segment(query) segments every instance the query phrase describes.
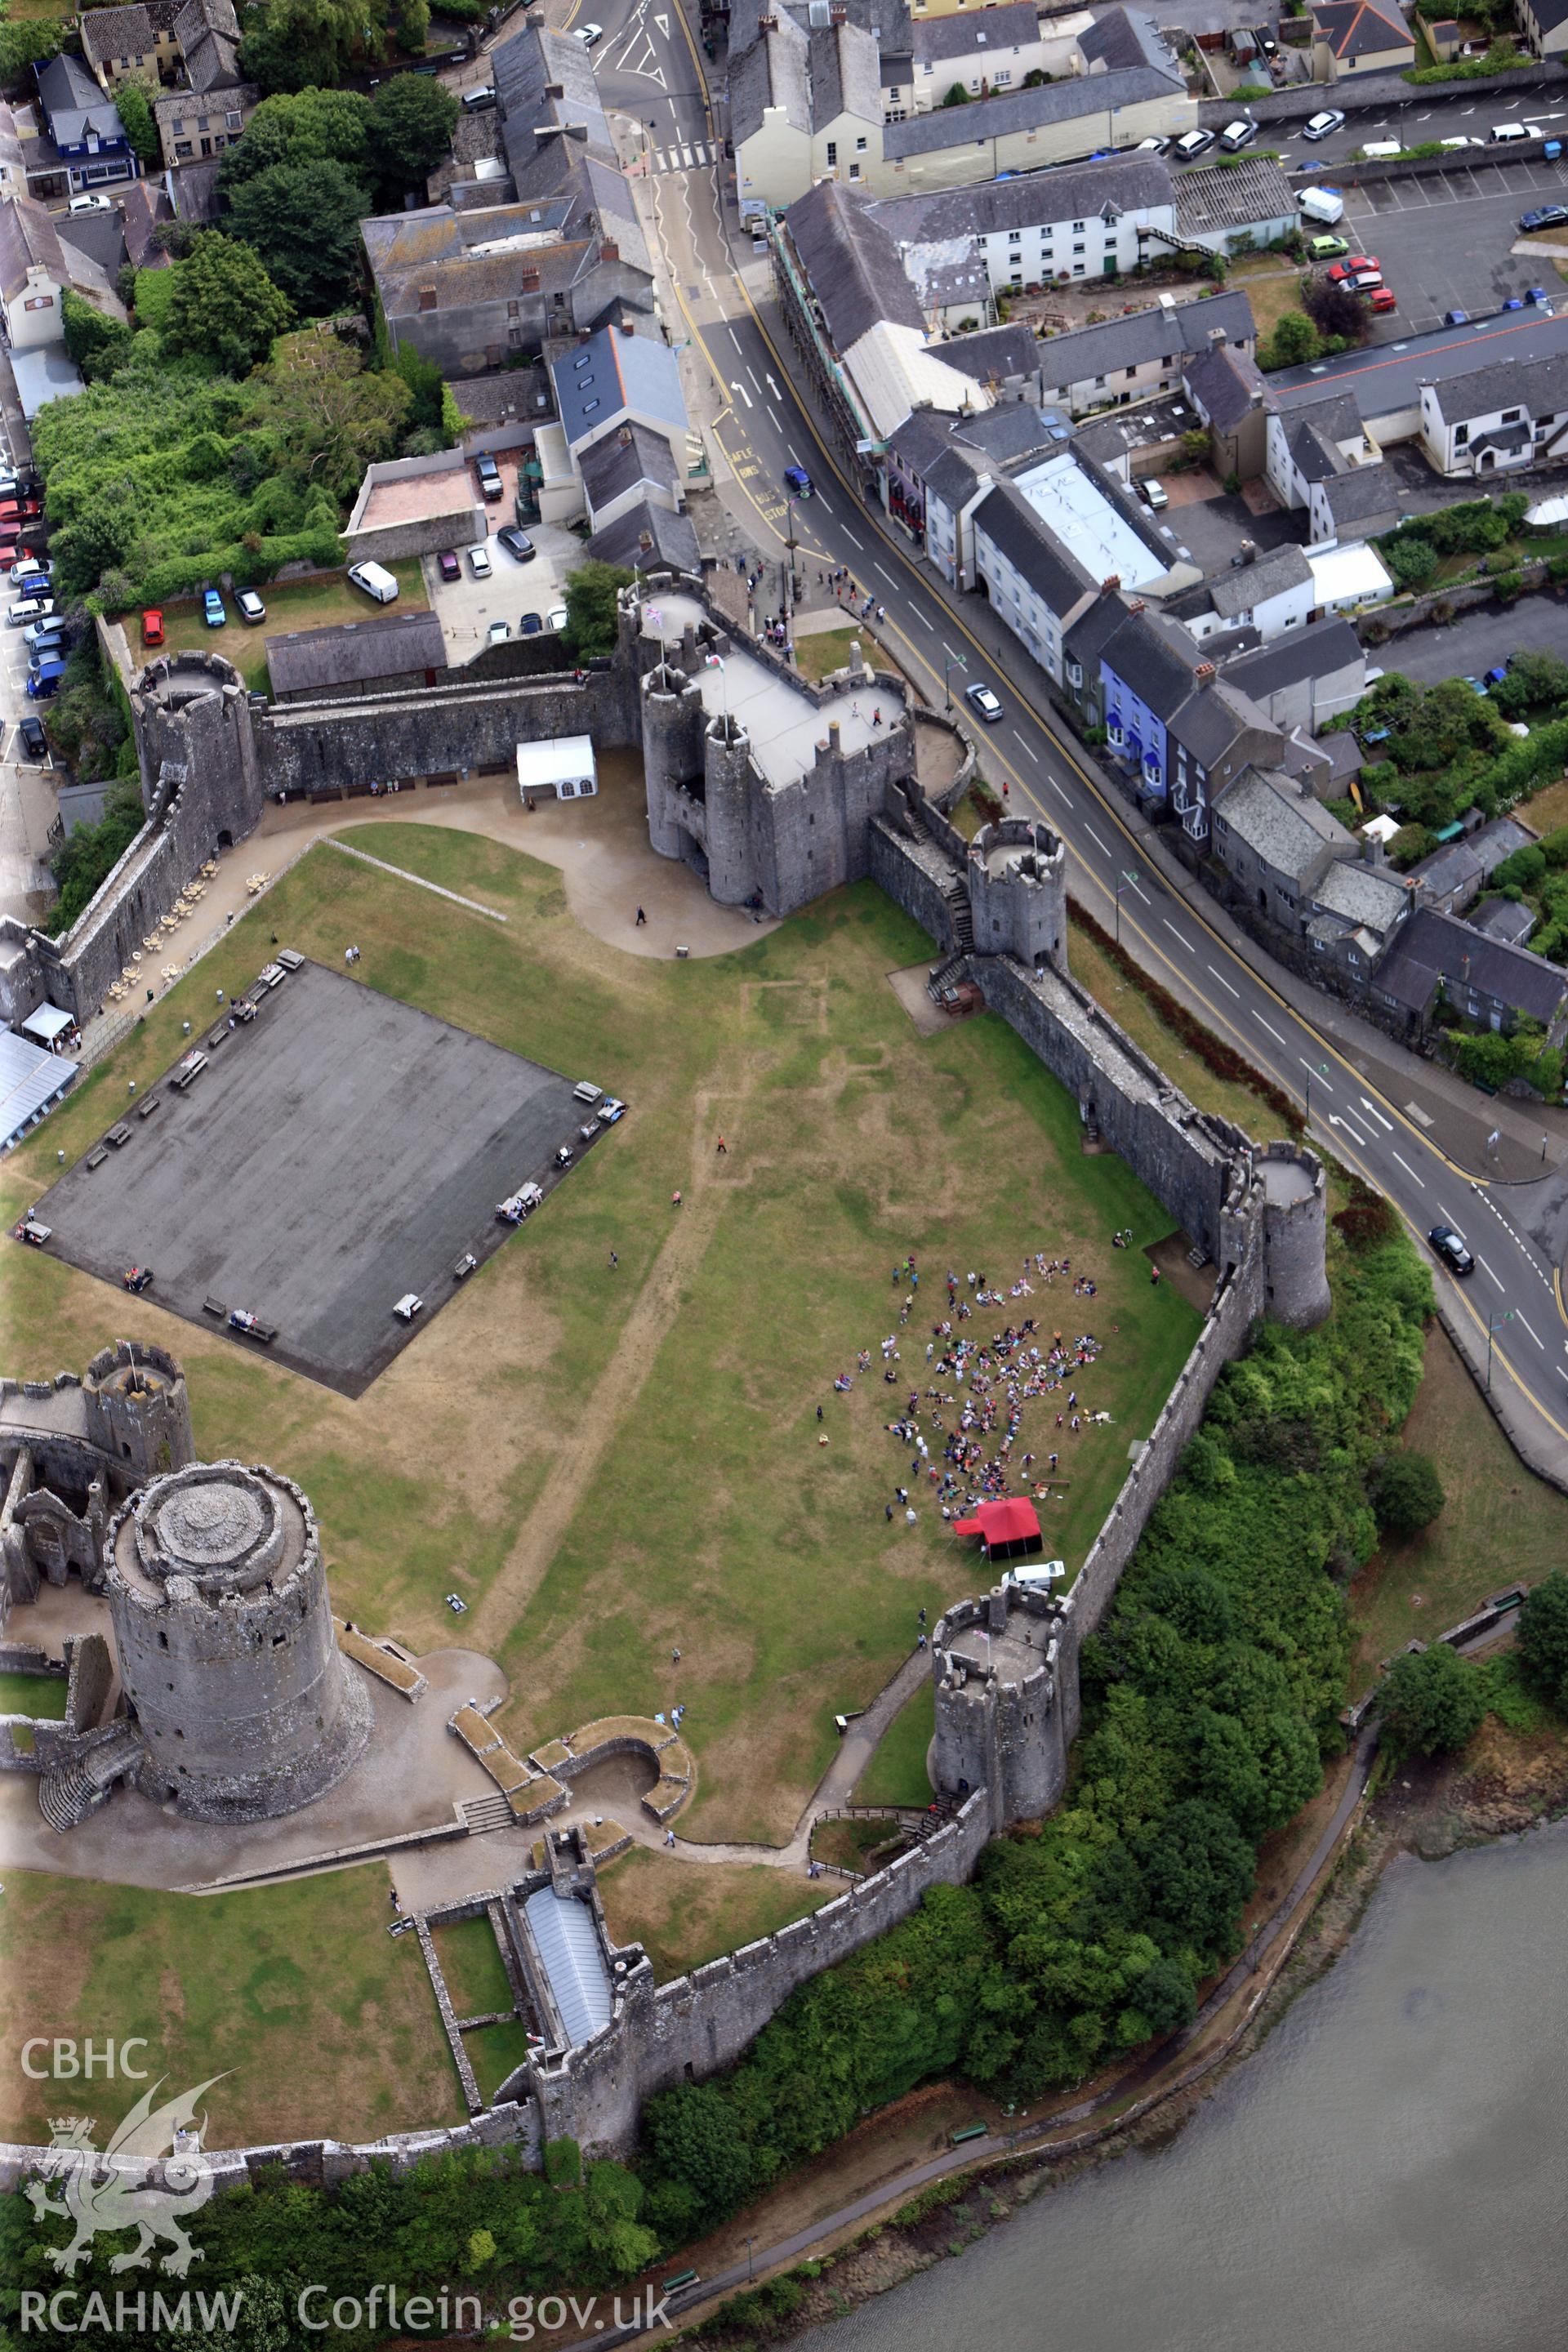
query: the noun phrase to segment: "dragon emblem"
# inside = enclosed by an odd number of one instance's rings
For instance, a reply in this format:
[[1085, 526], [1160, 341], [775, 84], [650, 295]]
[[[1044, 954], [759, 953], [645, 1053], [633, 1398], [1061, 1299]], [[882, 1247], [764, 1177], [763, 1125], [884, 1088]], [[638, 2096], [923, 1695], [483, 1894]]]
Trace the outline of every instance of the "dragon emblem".
[[[28, 2183], [26, 2194], [37, 2216], [56, 2215], [73, 2223], [75, 2234], [69, 2245], [48, 2250], [55, 2269], [73, 2276], [99, 2232], [135, 2229], [138, 2243], [112, 2259], [109, 2268], [116, 2273], [147, 2265], [155, 2242], [165, 2240], [173, 2250], [160, 2259], [160, 2269], [181, 2278], [204, 2252], [193, 2245], [182, 2224], [208, 2200], [214, 2188], [211, 2168], [202, 2152], [196, 2105], [220, 2074], [154, 2109], [153, 2103], [163, 2080], [150, 2087], [121, 2122], [101, 2155], [92, 2147], [92, 2118], [68, 2117], [52, 2121], [52, 2144], [40, 2179]], [[59, 2199], [48, 2195], [50, 2182], [62, 2189]]]

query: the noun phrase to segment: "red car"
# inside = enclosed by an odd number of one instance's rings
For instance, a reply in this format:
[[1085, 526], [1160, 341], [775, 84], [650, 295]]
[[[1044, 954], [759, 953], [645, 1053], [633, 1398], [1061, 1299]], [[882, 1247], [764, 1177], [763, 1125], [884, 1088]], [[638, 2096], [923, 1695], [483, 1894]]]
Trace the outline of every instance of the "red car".
[[161, 609], [150, 608], [143, 611], [142, 618], [142, 633], [144, 646], [151, 647], [163, 645], [164, 641], [164, 628], [163, 616]]
[[1374, 257], [1351, 257], [1332, 265], [1327, 272], [1328, 280], [1336, 283], [1348, 283], [1369, 273], [1375, 275], [1380, 271], [1380, 264]]
[[1396, 310], [1396, 298], [1393, 289], [1383, 285], [1367, 290], [1371, 310], [1375, 313], [1387, 313]]
[[442, 551], [438, 557], [438, 571], [443, 581], [453, 581], [461, 578], [461, 568], [458, 557], [455, 551]]
[[22, 500], [0, 501], [0, 524], [8, 523], [14, 525], [22, 520], [38, 519], [41, 513], [39, 502], [34, 498]]

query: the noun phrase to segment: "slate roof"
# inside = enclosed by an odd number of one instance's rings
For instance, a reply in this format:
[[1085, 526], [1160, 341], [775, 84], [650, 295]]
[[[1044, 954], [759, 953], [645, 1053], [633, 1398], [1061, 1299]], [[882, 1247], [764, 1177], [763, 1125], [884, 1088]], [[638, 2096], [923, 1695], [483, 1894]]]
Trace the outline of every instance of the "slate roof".
[[1560, 1008], [1568, 982], [1568, 972], [1527, 950], [1508, 946], [1464, 921], [1430, 908], [1421, 908], [1404, 924], [1373, 973], [1374, 985], [1399, 1003], [1420, 1014], [1431, 1001], [1439, 974], [1461, 989], [1467, 985], [1549, 1025]]
[[1517, 850], [1531, 844], [1537, 836], [1527, 827], [1510, 817], [1492, 820], [1462, 839], [1444, 845], [1410, 869], [1411, 879], [1426, 886], [1435, 896], [1447, 898], [1461, 892], [1472, 896], [1498, 866]]
[[1405, 880], [1386, 869], [1357, 858], [1331, 862], [1311, 893], [1314, 904], [1352, 927], [1369, 930], [1380, 940], [1410, 911], [1411, 892]]
[[1331, 519], [1339, 525], [1352, 523], [1397, 510], [1397, 487], [1390, 468], [1382, 465], [1357, 467], [1331, 478], [1321, 486]]
[[1237, 656], [1226, 665], [1225, 675], [1258, 700], [1310, 677], [1328, 676], [1359, 661], [1364, 664], [1364, 651], [1351, 623], [1335, 615], [1310, 625], [1261, 647]]
[[81, 147], [90, 134], [116, 148], [126, 145], [125, 132], [116, 108], [79, 60], [64, 53], [36, 68], [40, 103], [47, 121], [50, 136], [60, 148]]
[[[490, 63], [501, 119], [501, 138], [520, 198], [551, 191], [566, 177], [575, 158], [589, 154], [616, 170], [619, 163], [598, 92], [590, 55], [575, 38], [525, 23], [493, 48]], [[542, 130], [560, 134], [541, 138], [535, 134]], [[548, 94], [558, 87], [560, 98]]]
[[1437, 412], [1447, 424], [1463, 422], [1520, 405], [1531, 416], [1552, 415], [1568, 406], [1568, 353], [1532, 361], [1500, 361], [1437, 382], [1433, 387]]
[[1194, 689], [1170, 721], [1170, 733], [1205, 769], [1212, 769], [1245, 731], [1257, 729], [1279, 740], [1279, 731], [1268, 716], [1238, 688], [1219, 677]]
[[763, 34], [739, 56], [731, 55], [728, 72], [731, 135], [737, 147], [761, 129], [767, 110], [780, 110], [793, 129], [809, 136], [812, 121], [808, 37], [789, 16], [781, 16], [774, 28]]
[[843, 113], [878, 125], [883, 121], [879, 46], [871, 32], [847, 21], [826, 27], [813, 27], [808, 34], [811, 116], [814, 127], [826, 127]]
[[1339, 59], [1353, 61], [1396, 48], [1414, 48], [1413, 37], [1402, 18], [1383, 13], [1367, 0], [1315, 0], [1312, 13], [1315, 30]]
[[1351, 837], [1331, 813], [1309, 794], [1304, 795], [1289, 778], [1249, 766], [1234, 782], [1223, 786], [1214, 798], [1215, 814], [1229, 833], [1250, 847], [1262, 864], [1302, 886], [1326, 850], [1351, 844]]
[[1101, 593], [1093, 604], [1072, 625], [1064, 636], [1064, 652], [1082, 666], [1086, 673], [1097, 673], [1102, 654], [1128, 617], [1126, 604], [1119, 593]]
[[138, 5], [83, 10], [79, 34], [83, 53], [90, 67], [118, 62], [123, 56], [133, 62], [138, 56], [152, 59], [159, 37], [167, 39], [174, 31], [179, 0], [138, 0]]
[[1059, 619], [1064, 619], [1087, 595], [1092, 595], [1100, 585], [1049, 530], [1026, 496], [1011, 483], [1001, 483], [992, 489], [976, 509], [973, 519], [977, 546], [982, 534], [994, 544]]
[[376, 616], [351, 624], [268, 636], [263, 640], [274, 693], [285, 695], [398, 676], [447, 666], [447, 655], [439, 618], [433, 611]]
[[1170, 52], [1156, 27], [1153, 16], [1141, 8], [1119, 6], [1108, 7], [1079, 37], [1079, 47], [1091, 68], [1101, 64], [1108, 69], [1132, 68], [1142, 64], [1158, 68], [1171, 78], [1181, 78]]
[[1313, 576], [1304, 549], [1289, 541], [1248, 565], [1230, 568], [1215, 575], [1205, 585], [1215, 611], [1226, 620], [1235, 620], [1277, 595], [1310, 584]]
[[[1173, 174], [1163, 158], [1134, 153], [1099, 162], [1068, 165], [948, 190], [879, 198], [871, 206], [872, 213], [900, 243], [933, 243], [1115, 212], [1169, 210], [1173, 205]], [[965, 26], [968, 20], [961, 16], [930, 22]], [[952, 110], [972, 116], [973, 107]]]
[[1184, 369], [1184, 380], [1189, 392], [1218, 434], [1230, 434], [1257, 406], [1272, 407], [1266, 379], [1247, 353], [1227, 342], [1200, 351]]
[[58, 285], [69, 282], [67, 266], [55, 224], [42, 205], [30, 198], [17, 196], [0, 205], [0, 293], [8, 303], [26, 289], [29, 267], [40, 268]]
[[689, 425], [675, 354], [662, 341], [606, 327], [552, 363], [552, 370], [558, 412], [570, 445], [587, 435], [596, 438], [631, 409], [650, 416], [672, 435], [685, 436]]
[[[1125, 614], [1121, 625], [1100, 646], [1100, 659], [1111, 675], [1124, 683], [1158, 719], [1169, 722], [1192, 691], [1195, 670], [1201, 658], [1196, 644], [1180, 624], [1149, 610]], [[1082, 658], [1074, 644], [1074, 658]]]
[[910, 50], [916, 64], [936, 63], [977, 54], [987, 48], [1003, 52], [1039, 43], [1039, 18], [1034, 0], [1009, 0], [1009, 5], [990, 6], [980, 16], [961, 13], [914, 20], [910, 26]]
[[674, 515], [659, 506], [645, 501], [617, 519], [588, 541], [587, 551], [592, 557], [608, 562], [646, 569], [656, 564], [694, 572], [700, 567], [700, 550], [695, 528], [688, 515]]
[[973, 100], [966, 107], [942, 108], [884, 127], [883, 157], [892, 162], [1022, 132], [1154, 100], [1168, 100], [1184, 94], [1181, 79], [1147, 65], [1126, 70], [1070, 77], [1037, 87]]
[[[1499, 897], [1485, 902], [1468, 917], [1471, 927], [1489, 938], [1511, 946], [1521, 947], [1526, 943], [1536, 924], [1536, 915], [1527, 903]], [[1564, 11], [1568, 14], [1568, 0], [1564, 0]]]
[[865, 198], [838, 182], [823, 180], [789, 207], [784, 220], [797, 257], [821, 310], [829, 339], [842, 353], [871, 328], [883, 320], [925, 330], [925, 316], [891, 235], [872, 217]]
[[1243, 292], [1228, 292], [1167, 308], [1158, 303], [1136, 313], [1048, 338], [1039, 346], [1043, 382], [1048, 386], [1068, 386], [1155, 359], [1175, 359], [1186, 352], [1207, 350], [1211, 330], [1223, 327], [1230, 342], [1250, 342], [1256, 333], [1249, 302]]
[[169, 257], [152, 241], [155, 226], [174, 217], [169, 197], [159, 183], [138, 179], [125, 183], [118, 194], [127, 257], [136, 268], [167, 267]]
[[185, 0], [175, 20], [174, 32], [182, 52], [189, 85], [195, 90], [205, 91], [238, 83], [241, 79], [237, 60], [239, 28], [235, 10], [229, 0]]
[[208, 90], [190, 89], [163, 93], [153, 100], [153, 112], [162, 131], [166, 126], [175, 137], [196, 131], [204, 121], [216, 124], [219, 129], [227, 131], [226, 115], [242, 115], [259, 103], [261, 93], [258, 85], [237, 83], [216, 86]]
[[679, 472], [669, 443], [663, 436], [634, 421], [625, 425], [618, 434], [609, 435], [583, 454], [579, 466], [590, 513], [612, 502], [640, 481], [649, 481], [673, 492], [679, 488]]

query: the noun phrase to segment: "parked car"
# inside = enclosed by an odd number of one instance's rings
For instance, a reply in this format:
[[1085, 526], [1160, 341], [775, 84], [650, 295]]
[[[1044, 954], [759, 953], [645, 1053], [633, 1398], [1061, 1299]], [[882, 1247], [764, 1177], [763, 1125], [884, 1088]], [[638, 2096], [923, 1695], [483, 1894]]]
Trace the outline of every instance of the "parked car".
[[48, 657], [64, 657], [67, 650], [62, 630], [55, 623], [33, 624], [23, 634], [28, 648], [29, 661], [35, 665]]
[[586, 48], [590, 48], [603, 39], [604, 28], [598, 23], [591, 21], [574, 28], [577, 37]]
[[1192, 163], [1215, 144], [1215, 134], [1207, 129], [1194, 129], [1175, 141], [1173, 154], [1183, 163]]
[[11, 565], [9, 576], [13, 585], [19, 585], [25, 581], [34, 579], [47, 579], [49, 567], [45, 561], [33, 554], [26, 554]]
[[1252, 142], [1258, 135], [1258, 125], [1246, 118], [1239, 118], [1225, 126], [1220, 135], [1220, 143], [1229, 154], [1239, 152]]
[[1487, 143], [1478, 136], [1457, 135], [1445, 138], [1438, 142], [1442, 149], [1451, 152], [1482, 146]]
[[384, 604], [395, 601], [399, 593], [399, 584], [395, 575], [374, 561], [366, 560], [349, 565], [346, 575], [349, 581], [377, 603]]
[[220, 592], [209, 588], [203, 593], [202, 604], [204, 624], [209, 627], [222, 627], [226, 625], [228, 617]]
[[504, 496], [504, 484], [500, 469], [493, 457], [488, 453], [479, 453], [475, 461], [483, 496], [487, 502], [499, 502]]
[[111, 201], [107, 195], [100, 193], [79, 194], [71, 198], [68, 207], [68, 215], [73, 218], [86, 215], [107, 213], [112, 209]]
[[1311, 238], [1309, 247], [1310, 257], [1316, 262], [1331, 261], [1349, 253], [1349, 243], [1342, 236], [1329, 233]]
[[520, 635], [526, 636], [543, 633], [544, 624], [540, 613], [531, 611], [523, 614], [521, 618]]
[[990, 688], [983, 683], [976, 682], [964, 688], [965, 699], [986, 723], [994, 723], [1004, 716], [1004, 708], [999, 698]]
[[1381, 285], [1368, 290], [1368, 299], [1372, 310], [1376, 314], [1384, 314], [1395, 311], [1397, 308], [1396, 296], [1392, 289]]
[[1380, 276], [1380, 267], [1375, 258], [1352, 257], [1332, 266], [1326, 274], [1330, 281], [1336, 284], [1345, 284], [1353, 282], [1363, 275]]
[[439, 576], [443, 581], [451, 582], [461, 578], [461, 567], [459, 559], [456, 551], [447, 551], [438, 554], [437, 562]]
[[506, 548], [507, 551], [521, 562], [533, 560], [537, 551], [532, 541], [526, 532], [515, 525], [508, 525], [496, 533], [498, 543]]
[[28, 713], [19, 720], [19, 733], [22, 744], [30, 758], [41, 761], [47, 755], [47, 740], [42, 723], [35, 715]]
[[1428, 1237], [1431, 1245], [1452, 1273], [1459, 1276], [1468, 1276], [1473, 1270], [1475, 1261], [1459, 1234], [1447, 1223], [1431, 1228]]
[[1134, 152], [1150, 154], [1164, 154], [1173, 143], [1171, 136], [1156, 134], [1141, 141]]
[[142, 617], [142, 635], [144, 646], [154, 647], [162, 646], [165, 637], [163, 614], [160, 608], [149, 608], [143, 611]]
[[490, 577], [492, 567], [487, 545], [477, 544], [468, 550], [468, 562], [471, 574], [478, 579]]
[[56, 692], [65, 674], [66, 663], [58, 656], [41, 664], [34, 670], [30, 670], [26, 682], [26, 693], [33, 698], [41, 699], [49, 698]]
[[1169, 497], [1162, 483], [1154, 478], [1145, 478], [1139, 486], [1145, 502], [1152, 511], [1162, 511], [1169, 505]]
[[46, 594], [25, 595], [6, 607], [6, 625], [12, 627], [19, 627], [51, 615], [55, 610], [53, 596]]
[[1521, 233], [1529, 234], [1546, 229], [1559, 227], [1568, 223], [1568, 206], [1554, 202], [1531, 210], [1521, 216], [1518, 225]]
[[497, 105], [497, 89], [492, 84], [484, 84], [462, 93], [461, 103], [463, 110], [471, 113], [493, 108]]
[[1302, 127], [1302, 136], [1309, 141], [1318, 142], [1342, 128], [1346, 118], [1342, 111], [1331, 109], [1315, 113]]
[[243, 622], [252, 625], [259, 625], [267, 616], [265, 604], [259, 593], [250, 588], [237, 592], [237, 604]]
[[566, 606], [561, 605], [550, 609], [546, 616], [547, 626], [552, 632], [560, 633], [565, 631], [569, 622], [569, 614]]
[[510, 639], [511, 635], [510, 625], [503, 619], [496, 619], [489, 625], [487, 643], [493, 646]]
[[1278, 54], [1278, 43], [1274, 33], [1266, 25], [1254, 28], [1254, 37], [1259, 49], [1266, 58], [1272, 58]]

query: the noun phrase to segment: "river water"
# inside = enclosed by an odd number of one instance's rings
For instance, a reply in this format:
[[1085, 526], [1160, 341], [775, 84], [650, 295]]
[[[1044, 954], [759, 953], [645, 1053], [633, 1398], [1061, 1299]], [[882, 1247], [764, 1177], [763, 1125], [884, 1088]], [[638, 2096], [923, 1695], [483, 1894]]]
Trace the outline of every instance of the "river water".
[[819, 2352], [1564, 2352], [1568, 2327], [1568, 1824], [1433, 1864], [1401, 1859], [1387, 1871], [1348, 1952], [1163, 2147], [1125, 2157], [1040, 2200], [967, 2251], [817, 2334]]

